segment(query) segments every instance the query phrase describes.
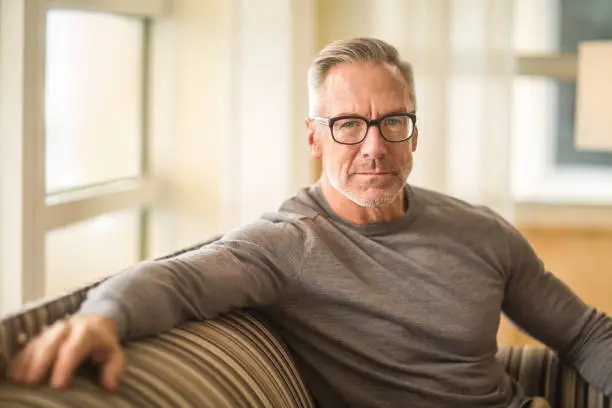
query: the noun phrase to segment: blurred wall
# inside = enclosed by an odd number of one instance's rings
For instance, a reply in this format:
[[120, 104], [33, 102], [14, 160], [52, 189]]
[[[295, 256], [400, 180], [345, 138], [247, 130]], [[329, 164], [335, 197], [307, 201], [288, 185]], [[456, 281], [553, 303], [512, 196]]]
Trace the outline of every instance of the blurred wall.
[[283, 199], [293, 194], [297, 188], [312, 181], [312, 170], [305, 138], [304, 122], [307, 112], [306, 70], [314, 51], [315, 19], [315, 1], [309, 0], [288, 2], [283, 0], [175, 0], [171, 15], [153, 28], [153, 88], [159, 93], [153, 96], [151, 116], [151, 132], [152, 172], [162, 183], [162, 203], [151, 215], [149, 224], [151, 239], [149, 246], [151, 255], [156, 255], [197, 242], [254, 219], [266, 211], [275, 210]]
[[[588, 304], [607, 314], [612, 316], [612, 299], [609, 294], [612, 286], [612, 261], [610, 257], [610, 251], [612, 247], [612, 228], [601, 227], [597, 228], [589, 227], [576, 228], [556, 227], [550, 227], [546, 228], [529, 225], [519, 225], [520, 228], [543, 261], [547, 268], [566, 284]], [[537, 341], [522, 332], [512, 331], [507, 327], [501, 338], [505, 343], [528, 344], [537, 344]], [[612, 217], [611, 210], [608, 217]]]
[[154, 25], [151, 30], [152, 42], [151, 79], [153, 91], [150, 117], [151, 121], [150, 133], [151, 168], [153, 175], [161, 182], [161, 205], [152, 213], [150, 253], [157, 255], [181, 246], [195, 243], [220, 230], [219, 215], [221, 211], [223, 142], [231, 136], [231, 131], [227, 125], [232, 107], [232, 34], [233, 2], [186, 0], [177, 0], [169, 17]]

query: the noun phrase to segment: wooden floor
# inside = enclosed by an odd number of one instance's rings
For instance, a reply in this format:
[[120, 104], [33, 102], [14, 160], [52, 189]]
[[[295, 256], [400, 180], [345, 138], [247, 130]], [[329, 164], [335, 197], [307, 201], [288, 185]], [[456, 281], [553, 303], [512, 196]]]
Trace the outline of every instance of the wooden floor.
[[[578, 294], [585, 302], [594, 306], [603, 311], [612, 315], [612, 230], [552, 229], [539, 229], [524, 227], [520, 229], [529, 241], [545, 264], [547, 269], [556, 275]], [[510, 323], [503, 321], [498, 337], [500, 342], [506, 344], [538, 344], [534, 340], [515, 329]]]

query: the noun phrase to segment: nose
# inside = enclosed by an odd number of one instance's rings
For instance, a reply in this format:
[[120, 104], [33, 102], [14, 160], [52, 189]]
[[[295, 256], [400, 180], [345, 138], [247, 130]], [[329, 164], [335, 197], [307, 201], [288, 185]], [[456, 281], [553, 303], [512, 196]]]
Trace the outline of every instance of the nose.
[[365, 138], [361, 144], [361, 154], [365, 157], [374, 159], [378, 159], [382, 158], [387, 155], [388, 143], [382, 136], [378, 127], [373, 125], [369, 127]]

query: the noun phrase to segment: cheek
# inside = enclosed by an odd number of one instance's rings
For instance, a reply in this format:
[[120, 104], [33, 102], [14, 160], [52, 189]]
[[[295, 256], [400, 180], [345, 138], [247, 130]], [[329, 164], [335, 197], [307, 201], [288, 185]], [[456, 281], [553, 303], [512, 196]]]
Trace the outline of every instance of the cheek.
[[327, 165], [332, 172], [334, 174], [338, 176], [342, 179], [346, 179], [346, 177], [349, 172], [357, 152], [354, 148], [338, 145], [328, 149], [328, 153], [326, 159]]
[[405, 161], [409, 163], [412, 162], [413, 155], [412, 153], [412, 149], [406, 149], [406, 151], [404, 153]]
[[403, 168], [407, 168], [411, 167], [413, 158], [412, 149], [411, 145], [406, 145], [399, 149], [394, 152], [394, 156], [396, 160], [398, 165]]

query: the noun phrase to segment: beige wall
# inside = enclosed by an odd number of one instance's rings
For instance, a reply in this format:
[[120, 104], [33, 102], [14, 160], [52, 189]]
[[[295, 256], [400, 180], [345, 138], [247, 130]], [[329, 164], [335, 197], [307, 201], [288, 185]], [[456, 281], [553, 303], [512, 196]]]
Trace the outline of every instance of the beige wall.
[[174, 13], [153, 29], [155, 54], [153, 80], [160, 93], [154, 99], [152, 114], [152, 166], [156, 177], [162, 181], [163, 202], [154, 212], [150, 228], [152, 233], [151, 254], [156, 255], [197, 242], [258, 217], [263, 212], [276, 209], [279, 203], [299, 187], [312, 181], [312, 165], [309, 159], [304, 130], [304, 119], [307, 115], [306, 68], [314, 52], [315, 1], [255, 0], [175, 0]]
[[231, 136], [228, 120], [232, 107], [232, 22], [234, 1], [194, 0], [176, 0], [171, 14], [153, 27], [152, 87], [154, 91], [151, 118], [152, 122], [151, 165], [154, 175], [161, 183], [162, 203], [153, 215], [151, 253], [156, 255], [180, 246], [192, 244], [220, 231], [220, 222], [222, 183], [223, 142]]
[[[524, 225], [520, 228], [545, 264], [546, 268], [557, 276], [588, 304], [612, 316], [612, 300], [609, 289], [612, 285], [612, 261], [610, 257], [610, 252], [612, 248], [612, 228], [544, 228]], [[537, 342], [517, 329], [506, 321], [502, 327], [499, 337], [500, 342], [508, 344], [537, 344]]]

